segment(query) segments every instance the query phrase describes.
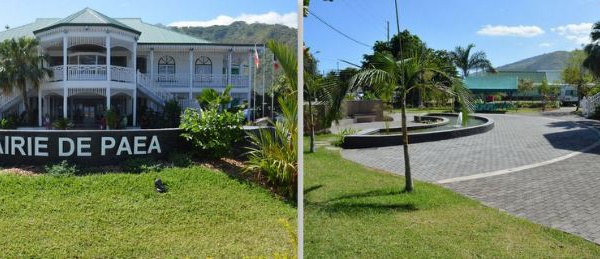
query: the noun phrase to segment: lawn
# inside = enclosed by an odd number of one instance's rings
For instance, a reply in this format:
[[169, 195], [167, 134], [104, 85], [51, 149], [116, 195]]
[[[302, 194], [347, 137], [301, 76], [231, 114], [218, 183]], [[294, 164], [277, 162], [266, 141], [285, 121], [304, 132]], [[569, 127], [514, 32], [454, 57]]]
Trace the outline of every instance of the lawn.
[[329, 151], [322, 147], [312, 154], [305, 153], [304, 186], [305, 197], [304, 240], [304, 255], [308, 258], [386, 258], [393, 257], [416, 258], [442, 257], [449, 258], [465, 258], [484, 257], [505, 258], [509, 257], [534, 258], [546, 257], [600, 258], [600, 247], [579, 237], [538, 225], [492, 208], [436, 185], [416, 181], [414, 193], [402, 193], [403, 177], [366, 168], [341, 158], [338, 151]]
[[[197, 166], [187, 168], [168, 168], [160, 171], [140, 174], [103, 174], [83, 176], [57, 177], [41, 175], [28, 176], [0, 173], [0, 245], [3, 257], [85, 258], [98, 257], [124, 258], [209, 257], [273, 256], [278, 253], [293, 253], [288, 230], [279, 219], [284, 219], [292, 225], [296, 225], [296, 208], [276, 198], [268, 191], [258, 185], [235, 179], [224, 173]], [[156, 193], [153, 180], [159, 176], [170, 189], [167, 193]]]

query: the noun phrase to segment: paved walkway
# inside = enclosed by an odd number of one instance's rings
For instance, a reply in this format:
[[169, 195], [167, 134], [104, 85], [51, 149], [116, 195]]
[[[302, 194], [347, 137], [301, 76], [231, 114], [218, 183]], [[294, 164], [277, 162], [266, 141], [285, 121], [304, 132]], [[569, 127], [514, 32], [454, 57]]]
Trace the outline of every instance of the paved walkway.
[[[479, 200], [488, 205], [535, 222], [575, 234], [600, 244], [600, 162], [600, 141], [599, 132], [593, 128], [600, 128], [599, 123], [579, 119], [563, 111], [538, 115], [483, 115], [495, 119], [496, 125], [492, 131], [473, 136], [435, 142], [412, 144], [409, 148], [414, 178], [439, 183], [465, 195]], [[342, 155], [346, 158], [368, 166], [396, 173], [403, 174], [402, 146], [352, 150], [343, 150]]]

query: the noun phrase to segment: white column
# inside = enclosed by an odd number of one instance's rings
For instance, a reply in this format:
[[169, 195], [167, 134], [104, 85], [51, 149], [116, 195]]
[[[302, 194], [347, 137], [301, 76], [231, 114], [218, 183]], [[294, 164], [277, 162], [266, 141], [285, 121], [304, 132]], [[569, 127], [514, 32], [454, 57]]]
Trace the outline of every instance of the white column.
[[[38, 88], [38, 123], [41, 128], [42, 125], [42, 107], [41, 84]], [[41, 47], [38, 46], [38, 56], [42, 56], [42, 51]], [[46, 64], [43, 60], [42, 62], [42, 66], [43, 68]]]
[[228, 85], [231, 84], [232, 79], [231, 81], [232, 73], [231, 71], [232, 67], [232, 50], [230, 49], [228, 53], [228, 61], [227, 78], [227, 83]]
[[39, 127], [41, 127], [43, 122], [42, 119], [42, 91], [40, 86], [38, 89], [38, 121]]
[[111, 107], [111, 40], [110, 35], [107, 35], [105, 40], [106, 48], [106, 56], [107, 76], [107, 82], [106, 101], [106, 109], [110, 109]]
[[68, 65], [67, 67], [68, 55], [67, 51], [68, 47], [68, 38], [65, 31], [65, 33], [63, 36], [63, 88], [63, 118], [67, 118], [67, 99], [68, 95], [67, 82], [67, 73]]
[[191, 100], [193, 100], [193, 83], [194, 67], [194, 63], [193, 61], [194, 57], [193, 48], [190, 48], [189, 53], [189, 99], [191, 104]]
[[248, 106], [250, 106], [251, 95], [252, 91], [252, 77], [254, 69], [253, 68], [254, 63], [252, 59], [253, 59], [253, 55], [252, 50], [249, 51], [248, 64], [249, 69], [248, 80], [248, 94], [247, 98], [248, 102]]
[[132, 119], [132, 126], [136, 127], [137, 115], [137, 76], [138, 72], [137, 67], [137, 42], [136, 40], [133, 44], [133, 67], [135, 72], [134, 77], [134, 86], [132, 98], [133, 103], [132, 108], [133, 108], [132, 113], [133, 114]]
[[154, 48], [150, 48], [150, 62], [149, 66], [150, 72], [149, 70], [150, 77], [150, 81], [154, 84], [154, 52]]

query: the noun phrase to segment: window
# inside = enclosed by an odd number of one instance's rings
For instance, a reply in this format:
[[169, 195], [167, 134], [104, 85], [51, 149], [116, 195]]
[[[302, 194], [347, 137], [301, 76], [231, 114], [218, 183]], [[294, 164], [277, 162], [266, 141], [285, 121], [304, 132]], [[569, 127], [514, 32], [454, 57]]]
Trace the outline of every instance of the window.
[[195, 73], [198, 74], [212, 74], [212, 63], [211, 59], [205, 56], [202, 56], [197, 59], [196, 58], [195, 67]]
[[158, 74], [175, 74], [175, 61], [173, 57], [169, 56], [164, 56], [160, 58], [158, 62]]

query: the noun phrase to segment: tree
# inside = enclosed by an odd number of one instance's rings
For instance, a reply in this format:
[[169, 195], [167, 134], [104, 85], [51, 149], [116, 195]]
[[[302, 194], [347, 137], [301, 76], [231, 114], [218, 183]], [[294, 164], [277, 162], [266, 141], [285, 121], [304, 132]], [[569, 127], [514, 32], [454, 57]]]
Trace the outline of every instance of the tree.
[[[402, 120], [403, 154], [404, 155], [406, 183], [405, 190], [409, 192], [413, 190], [413, 186], [408, 147], [408, 140], [406, 110], [406, 100], [407, 94], [418, 87], [425, 88], [437, 91], [450, 91], [449, 86], [433, 80], [436, 76], [440, 77], [449, 78], [437, 65], [430, 60], [423, 50], [412, 53], [409, 58], [396, 60], [390, 55], [376, 52], [373, 57], [372, 67], [361, 70], [353, 79], [353, 84], [359, 86], [366, 85], [370, 85], [377, 89], [383, 89], [388, 90], [391, 88], [398, 92], [400, 97]], [[462, 96], [456, 100], [465, 100], [470, 99], [466, 96]], [[464, 92], [457, 92], [456, 94], [464, 94]]]
[[470, 71], [476, 69], [482, 69], [493, 73], [495, 71], [490, 62], [487, 58], [485, 52], [479, 51], [472, 53], [471, 54], [471, 50], [476, 46], [473, 44], [469, 44], [466, 48], [460, 47], [462, 46], [457, 46], [454, 51], [451, 51], [450, 54], [453, 60], [455, 65], [461, 70], [463, 78], [468, 77]]
[[560, 94], [560, 88], [557, 86], [550, 86], [547, 81], [548, 80], [543, 80], [540, 86], [539, 87], [539, 93], [542, 99], [542, 111], [545, 111], [546, 107], [548, 101], [554, 99], [559, 92]]
[[[593, 75], [591, 71], [593, 71], [595, 65], [591, 63], [591, 58], [594, 54], [587, 53], [589, 45], [586, 48], [585, 52], [580, 50], [573, 51], [571, 56], [561, 74], [562, 80], [568, 84], [575, 85], [577, 89], [578, 100], [582, 100], [583, 96], [587, 95], [587, 89], [585, 85], [594, 81]], [[579, 102], [577, 102], [576, 112], [579, 108]], [[588, 54], [586, 58], [586, 53]]]
[[584, 50], [587, 55], [584, 59], [581, 64], [586, 68], [593, 74], [595, 78], [600, 78], [600, 41], [599, 43], [600, 37], [600, 21], [592, 25], [592, 30], [590, 34], [591, 42], [584, 47]]
[[297, 98], [297, 59], [293, 51], [283, 44], [270, 40], [267, 45], [277, 58], [284, 72], [288, 85], [284, 91], [286, 93], [278, 98], [283, 114], [283, 120], [274, 122], [274, 131], [263, 129], [254, 134], [250, 134], [251, 142], [253, 144], [248, 153], [248, 161], [244, 170], [257, 173], [259, 176], [264, 174], [268, 181], [274, 184], [281, 189], [287, 197], [294, 201], [297, 193], [298, 167], [297, 161], [298, 149], [298, 116], [297, 111], [298, 107]]
[[517, 91], [522, 95], [523, 95], [534, 90], [534, 86], [533, 81], [526, 79], [519, 78], [517, 87], [518, 87]]
[[215, 90], [211, 88], [204, 89], [200, 93], [196, 98], [199, 103], [203, 109], [217, 109], [222, 110], [223, 107], [228, 104], [232, 101], [232, 96], [231, 98], [230, 92], [234, 85], [229, 84], [231, 85], [227, 85], [223, 92], [219, 93]]
[[47, 57], [38, 55], [39, 40], [27, 37], [22, 37], [18, 39], [8, 39], [0, 44], [0, 88], [3, 92], [10, 93], [14, 90], [19, 91], [24, 103], [26, 117], [28, 123], [33, 123], [35, 114], [32, 113], [31, 108], [32, 105], [28, 97], [28, 86], [30, 86], [35, 90], [39, 89], [40, 82], [44, 77], [52, 75], [52, 70], [43, 67], [43, 62]]

